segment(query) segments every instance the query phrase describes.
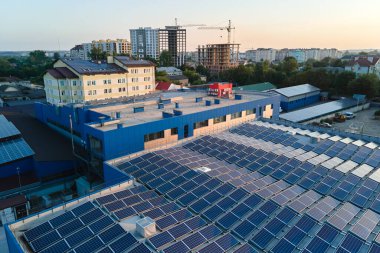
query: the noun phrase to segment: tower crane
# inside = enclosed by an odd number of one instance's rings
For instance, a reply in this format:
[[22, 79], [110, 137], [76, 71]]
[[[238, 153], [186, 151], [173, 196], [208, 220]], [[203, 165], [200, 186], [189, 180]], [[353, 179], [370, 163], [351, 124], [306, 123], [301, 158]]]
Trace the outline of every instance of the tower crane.
[[175, 18], [175, 26], [179, 28], [180, 27], [198, 27], [207, 26], [204, 24], [190, 24], [180, 25], [178, 24], [178, 20], [179, 19]]
[[212, 30], [210, 29], [215, 30], [227, 30], [228, 34], [228, 44], [232, 43], [231, 42], [231, 31], [236, 28], [231, 26], [233, 25], [232, 24], [230, 19], [228, 25], [229, 26], [223, 27], [200, 27], [197, 29], [205, 29], [205, 30], [207, 29]]

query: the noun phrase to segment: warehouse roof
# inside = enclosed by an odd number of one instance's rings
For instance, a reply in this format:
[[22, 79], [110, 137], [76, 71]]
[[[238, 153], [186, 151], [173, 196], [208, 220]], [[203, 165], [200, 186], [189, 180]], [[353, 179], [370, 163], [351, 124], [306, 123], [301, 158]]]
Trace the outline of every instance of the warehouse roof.
[[274, 91], [286, 97], [291, 97], [300, 95], [310, 93], [317, 91], [320, 91], [320, 89], [316, 87], [309, 84], [304, 84], [300, 85], [294, 86], [284, 88], [276, 89]]
[[313, 106], [283, 114], [280, 115], [280, 119], [281, 119], [293, 122], [302, 122], [314, 119], [319, 117], [337, 112], [348, 108], [356, 106], [357, 102], [356, 100], [345, 98], [347, 99], [343, 99]]

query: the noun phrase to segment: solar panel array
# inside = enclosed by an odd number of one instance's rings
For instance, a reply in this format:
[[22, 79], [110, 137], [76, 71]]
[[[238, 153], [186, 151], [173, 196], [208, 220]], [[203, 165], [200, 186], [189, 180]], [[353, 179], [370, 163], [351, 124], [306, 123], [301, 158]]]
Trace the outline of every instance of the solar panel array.
[[[157, 233], [148, 240], [126, 232], [120, 233], [120, 238], [129, 236], [118, 244], [113, 241], [103, 240], [102, 231], [79, 216], [81, 223], [76, 225], [81, 229], [89, 228], [92, 242], [82, 242], [71, 246], [62, 225], [52, 220], [48, 221], [43, 235], [59, 247], [67, 246], [74, 252], [94, 252], [104, 248], [105, 252], [122, 252], [116, 245], [124, 245], [126, 251], [137, 252], [138, 246], [147, 251], [174, 252], [369, 252], [380, 252], [380, 194], [379, 179], [380, 151], [375, 145], [356, 145], [351, 141], [324, 135], [320, 142], [311, 142], [308, 136], [317, 134], [298, 129], [293, 130], [300, 134], [295, 135], [280, 126], [259, 122], [251, 122], [215, 136], [204, 136], [180, 146], [145, 154], [116, 165], [119, 169], [133, 176], [140, 186], [104, 196], [94, 200], [92, 209], [100, 214], [87, 215], [89, 220], [91, 216], [101, 217], [100, 212], [111, 221], [109, 227], [137, 215], [151, 217], [156, 223]], [[33, 237], [28, 230], [24, 235], [33, 249], [45, 249], [37, 241], [40, 237]]]
[[14, 124], [7, 120], [4, 116], [5, 115], [0, 115], [0, 141], [4, 139], [6, 139], [10, 137], [18, 136], [21, 134], [18, 129], [14, 126]]
[[26, 157], [34, 155], [34, 152], [21, 136], [21, 134], [17, 128], [2, 115], [0, 115], [0, 164], [6, 163]]

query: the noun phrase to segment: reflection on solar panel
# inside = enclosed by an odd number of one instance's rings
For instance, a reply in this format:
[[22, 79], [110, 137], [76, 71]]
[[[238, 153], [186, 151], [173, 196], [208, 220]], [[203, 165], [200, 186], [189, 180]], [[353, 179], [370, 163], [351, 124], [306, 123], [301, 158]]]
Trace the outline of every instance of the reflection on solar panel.
[[[368, 147], [365, 143], [343, 137], [333, 136], [296, 128], [255, 121], [213, 136], [202, 136], [185, 144], [144, 154], [127, 161], [123, 161], [116, 167], [133, 176], [140, 185], [133, 188], [107, 194], [26, 231], [24, 237], [32, 250], [62, 250], [73, 249], [77, 252], [91, 251], [112, 252], [148, 252], [152, 251], [169, 252], [305, 252], [377, 252], [380, 245], [378, 225], [380, 221], [380, 178], [378, 170], [380, 155], [377, 146]], [[137, 219], [141, 215], [152, 218], [156, 222], [157, 233], [149, 238], [136, 240], [135, 232], [124, 231], [118, 223]], [[310, 137], [321, 139], [316, 143], [310, 142]], [[199, 171], [199, 167], [208, 167], [208, 171]], [[94, 245], [87, 245], [88, 240]]]

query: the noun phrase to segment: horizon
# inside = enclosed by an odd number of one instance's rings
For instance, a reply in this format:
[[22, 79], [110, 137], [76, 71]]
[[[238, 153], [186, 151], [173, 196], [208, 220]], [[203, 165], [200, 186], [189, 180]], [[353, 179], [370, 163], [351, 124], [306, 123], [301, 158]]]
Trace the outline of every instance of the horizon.
[[[199, 0], [175, 2], [168, 0], [159, 0], [159, 9], [153, 7], [150, 0], [142, 0], [138, 2], [115, 0], [110, 0], [105, 4], [100, 0], [85, 0], [80, 2], [69, 0], [64, 3], [56, 1], [47, 2], [40, 0], [31, 2], [24, 0], [13, 1], [5, 0], [2, 4], [4, 9], [15, 10], [3, 13], [3, 24], [0, 28], [0, 51], [29, 51], [38, 49], [50, 51], [58, 50], [66, 51], [78, 44], [89, 42], [93, 40], [122, 38], [130, 40], [129, 29], [144, 27], [160, 28], [165, 26], [174, 24], [174, 19], [178, 18], [178, 24], [205, 24], [209, 26], [226, 26], [230, 18], [235, 29], [232, 33], [232, 41], [241, 45], [241, 51], [257, 48], [336, 48], [343, 51], [379, 48], [380, 34], [376, 32], [376, 28], [380, 26], [376, 11], [380, 6], [380, 2], [373, 0], [367, 0], [358, 2], [353, 0], [337, 0], [333, 2], [327, 0], [313, 1], [291, 0], [281, 1], [269, 0], [264, 2], [257, 0], [248, 1], [238, 0], [233, 4], [225, 0], [211, 0], [204, 4]], [[227, 32], [218, 30], [200, 30], [195, 27], [187, 28], [187, 51], [195, 51], [197, 46], [212, 43], [225, 43], [227, 38]], [[56, 15], [57, 10], [63, 15]], [[358, 11], [362, 9], [367, 11]]]

